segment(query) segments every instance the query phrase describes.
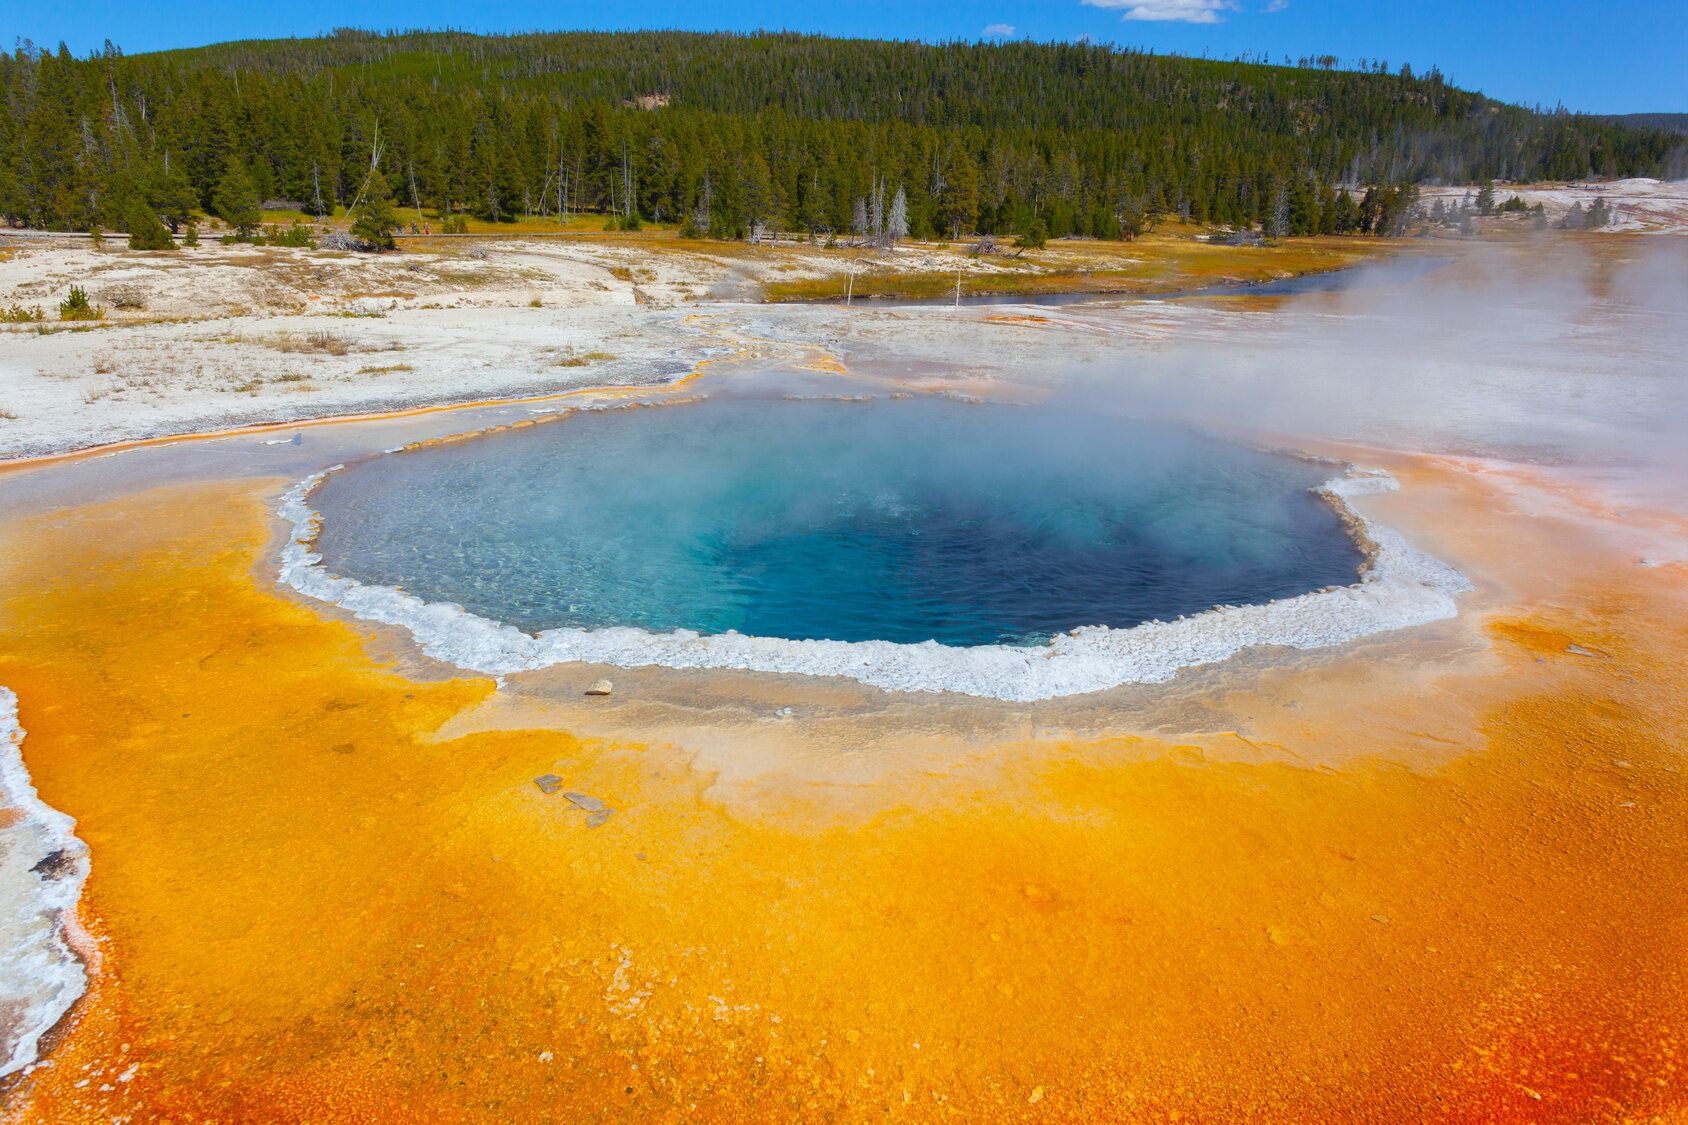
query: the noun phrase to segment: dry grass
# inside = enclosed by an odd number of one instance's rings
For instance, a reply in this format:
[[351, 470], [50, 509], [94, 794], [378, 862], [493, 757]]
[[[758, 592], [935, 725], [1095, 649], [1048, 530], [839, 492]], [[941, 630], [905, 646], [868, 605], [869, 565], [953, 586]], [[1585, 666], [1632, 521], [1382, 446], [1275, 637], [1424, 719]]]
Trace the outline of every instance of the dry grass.
[[407, 364], [397, 364], [382, 366], [367, 366], [357, 370], [356, 375], [377, 375], [398, 372], [410, 372], [414, 370], [414, 366]]
[[444, 271], [436, 271], [435, 277], [438, 282], [445, 285], [465, 287], [476, 287], [485, 286], [497, 279], [491, 273], [471, 273]]
[[[985, 273], [961, 271], [961, 296], [1008, 295], [1039, 296], [1059, 293], [1142, 294], [1173, 292], [1218, 284], [1256, 282], [1345, 267], [1399, 249], [1400, 243], [1368, 238], [1314, 238], [1290, 240], [1269, 247], [1225, 246], [1203, 242], [1181, 229], [1156, 232], [1129, 243], [1053, 242], [1047, 249], [1014, 259], [995, 259], [1008, 269]], [[869, 256], [851, 284], [854, 295], [863, 298], [936, 299], [956, 293], [956, 271], [895, 272]], [[767, 301], [835, 300], [843, 296], [847, 279], [834, 275], [823, 278], [768, 282], [764, 287]]]
[[276, 350], [285, 353], [345, 355], [352, 349], [351, 343], [342, 337], [326, 329], [302, 334], [282, 333], [269, 340], [268, 344]]
[[560, 359], [553, 362], [550, 366], [557, 367], [584, 367], [594, 362], [605, 361], [611, 361], [617, 358], [614, 354], [598, 351], [594, 351], [579, 355], [567, 355]]

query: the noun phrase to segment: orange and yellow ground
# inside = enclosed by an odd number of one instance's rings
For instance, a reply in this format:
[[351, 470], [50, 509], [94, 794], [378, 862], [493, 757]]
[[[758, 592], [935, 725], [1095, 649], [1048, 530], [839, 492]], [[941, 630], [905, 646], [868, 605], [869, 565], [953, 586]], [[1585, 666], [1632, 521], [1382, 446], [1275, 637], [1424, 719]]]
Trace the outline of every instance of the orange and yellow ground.
[[[0, 1092], [12, 1120], [36, 1122], [669, 1121], [1583, 1122], [1688, 1120], [1688, 791], [1683, 772], [1687, 635], [1680, 572], [1619, 566], [1594, 547], [1544, 558], [1496, 498], [1428, 467], [1407, 491], [1445, 496], [1471, 528], [1467, 546], [1529, 557], [1531, 570], [1468, 626], [1479, 650], [1464, 675], [1425, 682], [1423, 668], [1326, 660], [1245, 683], [1213, 706], [1260, 711], [1247, 733], [1277, 749], [1242, 761], [1200, 736], [1004, 740], [914, 786], [857, 784], [843, 801], [777, 780], [725, 801], [698, 757], [665, 741], [586, 739], [542, 725], [441, 736], [489, 707], [489, 680], [414, 680], [374, 661], [368, 631], [280, 595], [265, 572], [278, 481], [174, 488], [0, 525], [0, 681], [19, 693], [27, 763], [44, 800], [74, 815], [93, 856], [82, 916], [99, 941], [98, 978], [46, 1066]], [[530, 782], [550, 771], [622, 811], [597, 830]], [[1414, 747], [1459, 715], [1470, 747]]]

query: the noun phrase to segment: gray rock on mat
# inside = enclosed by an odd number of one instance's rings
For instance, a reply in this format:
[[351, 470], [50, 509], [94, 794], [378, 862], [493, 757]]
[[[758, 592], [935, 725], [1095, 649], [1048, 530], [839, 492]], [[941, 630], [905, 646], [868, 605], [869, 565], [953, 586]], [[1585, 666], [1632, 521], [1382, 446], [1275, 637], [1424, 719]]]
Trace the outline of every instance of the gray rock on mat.
[[557, 792], [564, 783], [563, 779], [553, 774], [547, 774], [535, 778], [534, 783], [546, 796]]
[[604, 802], [594, 797], [581, 793], [569, 791], [564, 793], [564, 797], [572, 802], [580, 808], [592, 812], [600, 811], [607, 808]]
[[590, 812], [586, 821], [586, 827], [590, 829], [598, 827], [607, 821], [614, 814], [615, 810], [606, 807]]
[[585, 694], [591, 696], [608, 696], [612, 694], [613, 688], [611, 681], [604, 679], [596, 682], [586, 689]]

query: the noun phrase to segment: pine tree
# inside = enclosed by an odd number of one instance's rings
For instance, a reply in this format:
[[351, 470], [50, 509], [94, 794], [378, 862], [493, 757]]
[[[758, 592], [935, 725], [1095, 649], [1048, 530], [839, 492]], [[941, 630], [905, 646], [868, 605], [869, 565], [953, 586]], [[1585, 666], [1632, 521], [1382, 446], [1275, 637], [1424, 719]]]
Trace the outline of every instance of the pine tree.
[[1334, 233], [1341, 235], [1353, 233], [1360, 229], [1360, 210], [1349, 191], [1344, 190], [1336, 193], [1334, 212]]
[[260, 200], [257, 190], [244, 164], [231, 156], [227, 163], [213, 199], [213, 209], [234, 232], [237, 238], [249, 239], [261, 224]]
[[188, 222], [198, 202], [197, 194], [187, 176], [183, 163], [179, 158], [172, 160], [170, 152], [166, 151], [161, 162], [156, 162], [149, 170], [145, 193], [147, 201], [173, 232], [179, 231], [182, 225]]
[[369, 173], [358, 214], [350, 229], [353, 235], [378, 250], [392, 250], [396, 245], [393, 236], [400, 224], [392, 199], [392, 190], [379, 169], [372, 168]]
[[1358, 207], [1358, 228], [1361, 233], [1370, 234], [1376, 231], [1380, 207], [1379, 193], [1375, 187], [1368, 187]]
[[147, 202], [137, 199], [132, 201], [127, 211], [128, 244], [131, 250], [172, 250], [176, 248], [170, 233]]
[[973, 229], [978, 214], [978, 167], [964, 148], [957, 145], [945, 169], [944, 186], [940, 195], [941, 222], [951, 231], [952, 238], [959, 239], [962, 233]]

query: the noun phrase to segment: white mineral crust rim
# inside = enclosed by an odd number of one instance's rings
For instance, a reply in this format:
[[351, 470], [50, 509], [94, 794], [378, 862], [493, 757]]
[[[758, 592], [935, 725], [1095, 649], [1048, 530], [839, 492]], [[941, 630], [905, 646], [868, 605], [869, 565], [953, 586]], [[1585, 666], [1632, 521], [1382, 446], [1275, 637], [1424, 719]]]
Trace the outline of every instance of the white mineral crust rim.
[[[73, 944], [86, 948], [89, 944], [76, 919], [76, 906], [89, 866], [86, 846], [73, 835], [74, 819], [40, 801], [22, 761], [21, 746], [25, 734], [19, 722], [15, 693], [0, 686], [0, 805], [20, 811], [21, 817], [0, 831], [0, 1078], [35, 1064], [41, 1037], [60, 1020], [87, 988], [87, 971]], [[38, 867], [55, 854], [59, 858], [44, 871]]]
[[337, 465], [297, 483], [284, 496], [277, 514], [293, 524], [293, 536], [281, 554], [280, 579], [308, 596], [342, 607], [358, 617], [408, 628], [427, 655], [470, 671], [499, 676], [575, 661], [630, 667], [708, 668], [847, 677], [892, 691], [949, 691], [1016, 702], [1044, 700], [1135, 683], [1163, 683], [1184, 668], [1225, 660], [1245, 647], [1274, 645], [1310, 649], [1456, 616], [1455, 596], [1474, 588], [1457, 569], [1411, 546], [1394, 530], [1374, 523], [1348, 503], [1353, 497], [1395, 491], [1399, 483], [1383, 472], [1358, 470], [1326, 482], [1322, 489], [1374, 548], [1356, 583], [1267, 603], [1223, 607], [1173, 621], [1153, 621], [1122, 629], [1094, 625], [1057, 636], [1046, 646], [949, 646], [927, 642], [796, 640], [729, 633], [706, 635], [683, 629], [658, 634], [637, 627], [557, 628], [535, 635], [476, 615], [453, 603], [430, 603], [392, 587], [371, 586], [329, 573], [311, 548], [321, 518], [308, 501], [320, 481], [345, 466]]

